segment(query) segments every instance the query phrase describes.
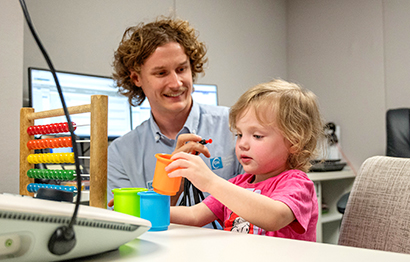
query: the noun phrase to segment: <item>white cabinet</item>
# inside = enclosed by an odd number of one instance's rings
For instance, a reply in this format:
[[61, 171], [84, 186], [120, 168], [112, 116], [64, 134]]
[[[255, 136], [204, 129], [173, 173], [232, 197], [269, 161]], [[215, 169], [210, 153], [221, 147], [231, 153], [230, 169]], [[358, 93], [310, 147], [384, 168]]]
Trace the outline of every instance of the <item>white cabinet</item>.
[[[343, 171], [325, 172], [314, 172], [308, 173], [309, 177], [315, 184], [319, 207], [319, 217], [317, 227], [317, 242], [337, 244], [339, 234], [340, 224], [343, 215], [337, 211], [337, 202], [341, 196], [351, 190], [355, 176], [353, 172], [349, 170], [341, 170]], [[322, 204], [324, 201], [328, 207], [328, 212], [323, 214], [322, 211]]]

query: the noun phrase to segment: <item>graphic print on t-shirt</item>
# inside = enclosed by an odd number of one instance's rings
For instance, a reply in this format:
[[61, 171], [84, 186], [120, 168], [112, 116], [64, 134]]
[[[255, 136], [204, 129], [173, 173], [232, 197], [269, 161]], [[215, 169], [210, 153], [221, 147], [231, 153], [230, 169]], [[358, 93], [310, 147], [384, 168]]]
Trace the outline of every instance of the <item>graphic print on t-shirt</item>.
[[243, 233], [249, 234], [253, 234], [253, 225], [251, 224], [247, 221], [235, 214], [232, 211], [229, 217], [224, 223], [224, 230], [229, 231]]
[[[243, 233], [250, 234], [254, 234], [265, 235], [265, 230], [261, 229], [247, 221], [233, 212], [231, 211], [229, 218], [225, 220], [224, 225], [224, 230], [229, 231]], [[248, 190], [256, 193], [261, 194], [261, 190], [259, 189], [249, 188], [245, 188]]]

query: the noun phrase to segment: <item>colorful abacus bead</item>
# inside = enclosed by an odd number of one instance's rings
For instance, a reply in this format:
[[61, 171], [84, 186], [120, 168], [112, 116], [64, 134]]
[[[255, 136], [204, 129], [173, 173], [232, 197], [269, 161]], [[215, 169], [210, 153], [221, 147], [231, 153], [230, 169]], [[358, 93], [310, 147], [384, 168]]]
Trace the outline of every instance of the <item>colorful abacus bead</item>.
[[73, 192], [75, 196], [77, 192], [77, 188], [73, 186], [66, 186], [54, 185], [46, 184], [30, 183], [27, 187], [28, 192], [37, 193], [38, 189], [41, 188], [46, 188], [60, 190], [71, 192]]
[[74, 153], [48, 153], [46, 154], [31, 154], [27, 157], [27, 161], [31, 164], [48, 163], [75, 163], [74, 158]]
[[36, 140], [29, 140], [27, 143], [27, 147], [29, 150], [33, 150], [34, 148], [34, 141]]
[[34, 154], [30, 154], [27, 158], [27, 161], [31, 164], [35, 164], [35, 155]]
[[[68, 122], [64, 122], [62, 123], [56, 123], [45, 125], [41, 125], [29, 126], [27, 130], [27, 133], [30, 135], [45, 134], [58, 133], [69, 132]], [[73, 122], [72, 121], [73, 129], [76, 130], [76, 124]]]

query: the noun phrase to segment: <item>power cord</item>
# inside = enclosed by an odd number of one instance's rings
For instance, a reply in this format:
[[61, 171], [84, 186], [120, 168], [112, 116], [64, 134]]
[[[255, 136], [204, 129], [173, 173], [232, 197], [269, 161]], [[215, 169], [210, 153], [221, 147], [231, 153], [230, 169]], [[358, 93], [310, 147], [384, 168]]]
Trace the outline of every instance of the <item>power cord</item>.
[[51, 237], [48, 244], [48, 248], [50, 252], [56, 255], [63, 255], [71, 251], [76, 244], [75, 234], [73, 229], [74, 223], [75, 225], [81, 198], [81, 173], [79, 165], [78, 151], [77, 150], [76, 138], [71, 120], [64, 98], [60, 84], [54, 67], [50, 59], [35, 30], [28, 11], [26, 4], [24, 0], [19, 0], [23, 11], [23, 13], [32, 35], [45, 59], [53, 76], [62, 105], [67, 121], [72, 142], [77, 176], [77, 197], [73, 214], [68, 226], [65, 225], [58, 227]]

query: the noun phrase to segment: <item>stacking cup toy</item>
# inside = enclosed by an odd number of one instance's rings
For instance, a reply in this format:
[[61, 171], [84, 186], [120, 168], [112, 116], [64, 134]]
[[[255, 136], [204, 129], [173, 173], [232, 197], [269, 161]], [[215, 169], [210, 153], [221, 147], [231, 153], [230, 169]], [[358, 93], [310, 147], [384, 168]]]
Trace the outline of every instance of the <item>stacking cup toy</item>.
[[114, 195], [114, 211], [115, 211], [131, 215], [138, 217], [140, 217], [140, 197], [137, 192], [141, 192], [146, 191], [149, 189], [143, 188], [117, 188], [112, 190], [112, 191]]
[[170, 196], [164, 195], [159, 194], [153, 191], [145, 191], [137, 193], [140, 197], [140, 210], [141, 218], [145, 219], [150, 221], [152, 226], [148, 231], [162, 231], [167, 230], [170, 223]]
[[153, 184], [154, 191], [158, 193], [163, 195], [174, 196], [179, 190], [181, 182], [181, 177], [170, 178], [164, 168], [173, 161], [169, 159], [173, 156], [169, 154], [156, 154], [155, 156], [157, 159], [154, 175]]

